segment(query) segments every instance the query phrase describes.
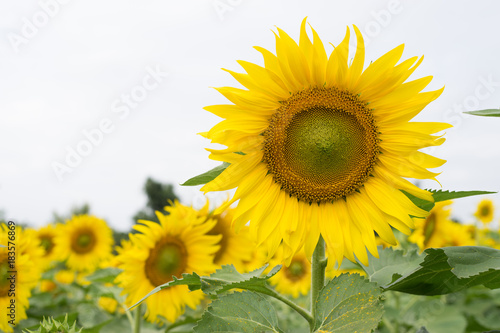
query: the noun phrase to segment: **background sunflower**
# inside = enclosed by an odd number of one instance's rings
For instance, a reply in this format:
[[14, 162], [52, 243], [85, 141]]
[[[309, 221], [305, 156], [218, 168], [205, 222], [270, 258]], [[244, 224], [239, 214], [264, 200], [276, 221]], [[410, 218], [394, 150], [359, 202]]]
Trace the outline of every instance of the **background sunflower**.
[[[123, 289], [123, 293], [127, 295], [126, 301], [129, 306], [134, 304], [156, 287], [173, 280], [172, 275], [181, 278], [182, 273], [190, 273], [195, 272], [200, 275], [208, 275], [214, 271], [216, 267], [213, 262], [214, 256], [219, 248], [218, 243], [221, 237], [207, 234], [217, 223], [215, 219], [207, 219], [192, 208], [176, 203], [167, 209], [168, 215], [156, 212], [160, 223], [140, 220], [133, 228], [140, 233], [130, 234], [130, 241], [119, 252], [118, 258], [119, 266], [123, 271], [115, 280]], [[162, 323], [160, 316], [172, 323], [183, 313], [186, 305], [194, 309], [204, 297], [201, 290], [190, 292], [187, 286], [176, 286], [163, 289], [145, 300], [147, 306], [146, 317], [148, 321]]]
[[112, 231], [108, 226], [104, 220], [91, 215], [77, 215], [60, 227], [60, 233], [55, 239], [56, 248], [54, 250], [60, 257], [65, 259], [67, 267], [76, 271], [89, 273], [96, 269], [101, 261], [108, 259], [111, 255], [112, 246], [114, 242], [112, 235]]

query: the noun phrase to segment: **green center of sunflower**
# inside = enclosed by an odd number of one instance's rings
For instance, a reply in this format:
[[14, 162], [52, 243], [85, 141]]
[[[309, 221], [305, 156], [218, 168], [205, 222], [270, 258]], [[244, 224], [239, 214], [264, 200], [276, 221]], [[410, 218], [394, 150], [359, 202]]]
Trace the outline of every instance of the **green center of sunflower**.
[[302, 200], [309, 202], [331, 201], [347, 196], [362, 186], [372, 171], [378, 155], [378, 134], [371, 111], [356, 96], [336, 88], [314, 88], [296, 93], [286, 100], [273, 116], [265, 133], [264, 160], [277, 183], [290, 194]]
[[306, 267], [306, 263], [301, 260], [292, 260], [292, 261], [289, 267], [285, 267], [284, 270], [285, 276], [286, 276], [288, 280], [294, 281], [298, 281], [299, 280], [306, 275], [307, 271]]
[[159, 241], [157, 243], [150, 251], [148, 258], [145, 263], [145, 274], [153, 286], [158, 286], [173, 280], [172, 276], [180, 277], [183, 272], [184, 274], [187, 266], [187, 252], [183, 242], [176, 238], [170, 236], [166, 236]]
[[45, 253], [45, 255], [49, 255], [51, 253], [54, 246], [54, 243], [52, 237], [44, 235], [40, 237], [40, 242], [43, 249], [44, 247]]
[[72, 237], [71, 243], [71, 247], [74, 252], [80, 254], [84, 254], [88, 253], [92, 251], [96, 244], [96, 237], [92, 231], [87, 229], [82, 229], [75, 232]]
[[9, 275], [8, 271], [10, 271], [8, 262], [8, 258], [7, 253], [2, 253], [4, 254], [0, 254], [0, 298], [5, 297], [9, 294], [8, 293], [10, 285], [10, 280], [8, 280]]
[[220, 246], [218, 251], [215, 253], [214, 258], [214, 262], [215, 264], [219, 264], [219, 262], [223, 255], [225, 253], [228, 246], [228, 242], [229, 238], [228, 231], [224, 226], [223, 222], [220, 220], [224, 217], [222, 217], [219, 215], [214, 217], [217, 221], [217, 222], [213, 228], [206, 234], [209, 235], [222, 235], [221, 239], [218, 244]]
[[481, 216], [486, 217], [490, 214], [490, 210], [488, 206], [483, 206], [481, 209]]

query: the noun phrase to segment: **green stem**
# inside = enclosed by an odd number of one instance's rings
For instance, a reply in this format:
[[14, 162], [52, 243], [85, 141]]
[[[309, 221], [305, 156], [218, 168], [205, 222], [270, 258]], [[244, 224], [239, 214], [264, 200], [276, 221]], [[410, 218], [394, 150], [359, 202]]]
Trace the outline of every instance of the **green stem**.
[[[401, 311], [400, 296], [398, 292], [394, 292], [393, 294], [395, 298], [395, 306], [397, 313], [401, 313]], [[400, 329], [399, 320], [396, 320], [394, 327], [395, 331], [395, 332], [399, 332]]]
[[303, 308], [299, 306], [292, 301], [286, 298], [272, 289], [268, 288], [266, 288], [266, 292], [260, 291], [261, 292], [267, 295], [277, 299], [286, 304], [296, 311], [298, 313], [306, 320], [307, 320], [310, 326], [314, 324], [314, 322], [313, 318], [309, 312]]
[[[313, 254], [312, 259], [312, 266], [311, 289], [311, 310], [312, 318], [315, 318], [316, 314], [316, 302], [318, 297], [321, 290], [324, 286], [325, 282], [325, 270], [326, 266], [325, 255], [325, 243], [321, 235], [320, 235], [319, 239]], [[314, 323], [310, 323], [311, 333], [314, 328]]]
[[133, 333], [140, 333], [141, 317], [141, 305], [143, 304], [140, 304], [136, 307], [135, 312], [135, 321], [133, 329]]
[[121, 305], [124, 310], [128, 320], [129, 320], [129, 323], [132, 328], [134, 327], [134, 319], [133, 319], [129, 309], [128, 308], [124, 303], [121, 303]]

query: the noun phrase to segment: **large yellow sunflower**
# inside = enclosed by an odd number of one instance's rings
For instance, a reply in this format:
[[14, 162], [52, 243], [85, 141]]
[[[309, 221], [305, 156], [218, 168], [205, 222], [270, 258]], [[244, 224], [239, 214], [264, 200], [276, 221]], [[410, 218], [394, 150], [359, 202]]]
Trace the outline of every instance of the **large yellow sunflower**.
[[225, 119], [203, 135], [216, 143], [228, 146], [222, 150], [210, 150], [210, 159], [231, 163], [220, 175], [202, 188], [204, 192], [227, 190], [238, 187], [228, 206], [239, 199], [233, 220], [234, 225], [241, 226], [250, 221], [250, 231], [272, 256], [283, 241], [285, 264], [290, 264], [294, 254], [304, 245], [307, 258], [311, 256], [321, 234], [326, 242], [329, 268], [344, 257], [354, 260], [354, 255], [367, 265], [366, 248], [377, 257], [377, 250], [374, 231], [387, 243], [397, 244], [391, 226], [408, 234], [415, 224], [410, 216], [425, 217], [428, 213], [414, 205], [401, 190], [428, 201], [433, 201], [432, 194], [415, 186], [404, 178], [434, 179], [437, 174], [426, 169], [441, 166], [445, 161], [419, 151], [425, 147], [441, 145], [446, 139], [432, 135], [451, 126], [443, 123], [410, 122], [426, 105], [438, 97], [443, 90], [421, 92], [431, 82], [431, 77], [406, 81], [423, 60], [416, 57], [400, 62], [404, 46], [400, 45], [365, 67], [365, 54], [363, 38], [358, 28], [354, 26], [357, 42], [355, 57], [349, 62], [350, 29], [328, 58], [321, 40], [313, 29], [312, 42], [308, 36], [304, 19], [298, 44], [279, 28], [276, 37], [276, 55], [260, 47], [254, 47], [264, 56], [264, 66], [238, 60], [246, 74], [227, 71], [247, 89], [225, 87], [216, 89], [232, 103], [205, 107], [209, 111]]
[[[118, 257], [119, 267], [124, 271], [115, 280], [124, 290], [127, 295], [126, 303], [130, 306], [137, 302], [154, 288], [173, 280], [172, 275], [181, 278], [181, 273], [190, 273], [195, 272], [200, 275], [209, 275], [217, 268], [213, 263], [213, 258], [219, 247], [217, 244], [222, 236], [206, 235], [216, 224], [216, 220], [200, 216], [196, 210], [176, 203], [166, 209], [169, 215], [163, 215], [160, 211], [156, 213], [160, 222], [141, 221], [133, 227], [140, 233], [130, 235], [130, 243], [126, 242], [125, 247], [120, 250]], [[190, 292], [187, 286], [174, 286], [162, 290], [146, 299], [147, 310], [146, 315], [147, 319], [152, 322], [163, 322], [158, 316], [162, 316], [170, 322], [174, 322], [184, 311], [186, 305], [194, 309], [204, 297], [200, 290]]]
[[104, 220], [90, 215], [79, 215], [75, 216], [65, 224], [61, 226], [61, 230], [55, 239], [56, 248], [54, 249], [62, 259], [66, 259], [66, 264], [69, 268], [79, 272], [89, 273], [95, 270], [101, 261], [108, 259], [111, 255], [112, 246], [114, 242], [112, 235], [112, 231], [108, 226]]
[[488, 199], [483, 199], [478, 205], [477, 210], [474, 215], [476, 217], [482, 222], [486, 224], [491, 222], [493, 220], [494, 214], [494, 206], [492, 201]]
[[19, 227], [11, 229], [6, 224], [0, 224], [0, 244], [8, 247], [0, 247], [0, 305], [2, 316], [0, 319], [0, 331], [7, 332], [13, 332], [12, 324], [16, 325], [19, 321], [27, 318], [26, 314], [26, 310], [29, 306], [28, 300], [31, 295], [31, 291], [38, 283], [40, 276], [40, 271], [36, 264], [40, 257], [37, 251], [38, 245], [36, 239]]

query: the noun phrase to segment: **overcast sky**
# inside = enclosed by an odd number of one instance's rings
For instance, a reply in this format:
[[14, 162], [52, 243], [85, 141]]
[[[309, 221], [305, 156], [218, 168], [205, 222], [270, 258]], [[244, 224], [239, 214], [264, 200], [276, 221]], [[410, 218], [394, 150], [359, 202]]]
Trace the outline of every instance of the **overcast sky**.
[[[64, 214], [74, 205], [89, 203], [94, 214], [104, 218], [115, 228], [126, 231], [132, 224], [131, 218], [147, 201], [141, 190], [147, 176], [176, 184], [219, 164], [207, 158], [208, 141], [195, 134], [212, 128], [220, 119], [203, 110], [203, 106], [225, 102], [224, 98], [210, 87], [236, 85], [234, 81], [221, 67], [239, 71], [238, 58], [263, 64], [260, 55], [251, 47], [259, 45], [274, 51], [274, 37], [271, 31], [277, 25], [297, 40], [301, 21], [305, 15], [327, 45], [340, 43], [347, 25], [357, 24], [367, 39], [367, 61], [374, 60], [399, 44], [405, 43], [404, 58], [425, 55], [424, 62], [412, 77], [435, 76], [428, 90], [446, 87], [441, 97], [426, 108], [417, 120], [451, 122], [455, 127], [447, 131], [445, 144], [432, 151], [434, 155], [448, 160], [438, 178], [443, 189], [458, 190], [480, 189], [498, 191], [500, 187], [500, 119], [465, 116], [461, 111], [500, 107], [500, 26], [498, 1], [385, 1], [311, 1], [217, 0], [213, 1], [127, 0], [47, 0], [0, 1], [0, 208], [8, 219], [39, 226], [50, 222], [53, 210]], [[480, 197], [455, 201], [453, 215], [469, 222]], [[184, 188], [176, 185], [175, 191], [186, 204], [202, 205], [203, 200], [198, 187]], [[424, 182], [425, 187], [440, 188], [438, 183]], [[491, 199], [500, 206], [500, 195], [492, 195]]]

